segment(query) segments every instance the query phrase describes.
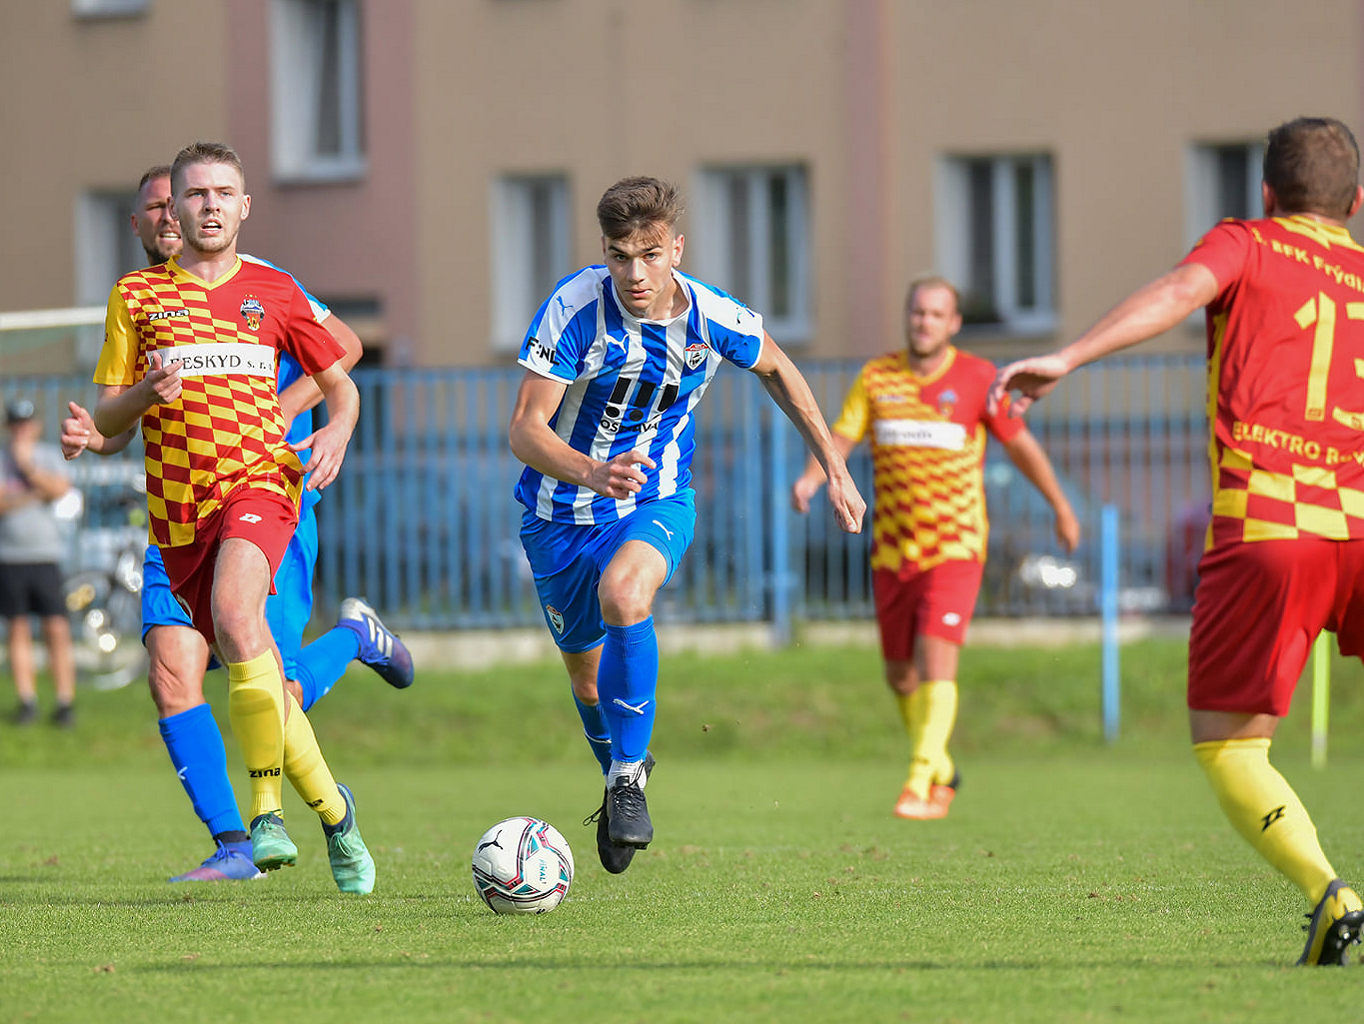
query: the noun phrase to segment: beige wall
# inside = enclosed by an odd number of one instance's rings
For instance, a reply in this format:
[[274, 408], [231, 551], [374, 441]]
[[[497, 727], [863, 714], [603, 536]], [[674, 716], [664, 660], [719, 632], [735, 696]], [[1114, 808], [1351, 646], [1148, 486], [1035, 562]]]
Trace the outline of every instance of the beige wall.
[[416, 249], [412, 241], [418, 199], [412, 187], [414, 173], [413, 91], [411, 73], [413, 26], [409, 0], [388, 0], [362, 9], [362, 82], [367, 165], [363, 179], [324, 185], [282, 184], [274, 177], [271, 161], [270, 38], [267, 0], [235, 0], [227, 46], [233, 57], [228, 90], [229, 136], [246, 163], [253, 206], [250, 222], [242, 228], [241, 248], [269, 259], [295, 274], [311, 292], [328, 301], [375, 300], [380, 304], [379, 321], [354, 323], [365, 342], [382, 348], [386, 361], [402, 364], [412, 361], [417, 326]]
[[[228, 19], [223, 4], [152, 3], [148, 15], [130, 18], [76, 19], [65, 0], [31, 3], [8, 1], [0, 41], [0, 95], [4, 95], [0, 184], [6, 197], [3, 238], [0, 242], [0, 310], [66, 306], [74, 301], [75, 240], [73, 226], [76, 199], [84, 189], [130, 190], [148, 165], [169, 160], [184, 142], [200, 134], [222, 134], [227, 122], [227, 61], [221, 47], [188, 45], [190, 40], [223, 40]], [[193, 74], [193, 89], [173, 87]]]
[[[974, 334], [962, 343], [997, 358], [1046, 346], [1083, 328], [1129, 289], [1171, 265], [1185, 250], [1184, 152], [1189, 143], [1249, 140], [1296, 113], [1332, 113], [1364, 132], [1362, 5], [1316, 0], [1296, 3], [1292, 35], [1233, 0], [1014, 4], [984, 0], [932, 5], [876, 0], [399, 0], [363, 4], [368, 172], [360, 182], [321, 186], [280, 185], [270, 176], [268, 0], [206, 5], [153, 2], [146, 17], [79, 22], [62, 0], [19, 5], [0, 41], [0, 86], [26, 102], [6, 104], [0, 183], [11, 198], [0, 256], [0, 310], [66, 305], [73, 299], [71, 210], [82, 187], [125, 188], [149, 164], [196, 137], [227, 138], [245, 156], [254, 205], [242, 246], [278, 261], [325, 298], [378, 298], [388, 361], [421, 364], [508, 362], [490, 351], [490, 191], [501, 172], [566, 172], [573, 190], [573, 253], [584, 264], [600, 256], [593, 207], [603, 187], [626, 173], [653, 173], [692, 188], [703, 165], [801, 161], [810, 169], [814, 337], [796, 356], [863, 356], [898, 344], [903, 283], [935, 265], [932, 169], [940, 156], [1049, 151], [1056, 173], [1058, 335], [1020, 340]], [[1197, 335], [1181, 330], [1166, 345], [1197, 346]]]

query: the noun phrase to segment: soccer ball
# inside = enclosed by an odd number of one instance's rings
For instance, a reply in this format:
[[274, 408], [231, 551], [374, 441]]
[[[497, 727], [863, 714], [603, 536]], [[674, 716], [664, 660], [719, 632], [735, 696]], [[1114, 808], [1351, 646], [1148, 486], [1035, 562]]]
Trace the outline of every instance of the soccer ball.
[[519, 816], [506, 819], [488, 829], [478, 841], [472, 859], [473, 882], [480, 896], [490, 909], [499, 914], [540, 914], [555, 909], [566, 895], [573, 879], [574, 863], [568, 842], [552, 825], [538, 818]]

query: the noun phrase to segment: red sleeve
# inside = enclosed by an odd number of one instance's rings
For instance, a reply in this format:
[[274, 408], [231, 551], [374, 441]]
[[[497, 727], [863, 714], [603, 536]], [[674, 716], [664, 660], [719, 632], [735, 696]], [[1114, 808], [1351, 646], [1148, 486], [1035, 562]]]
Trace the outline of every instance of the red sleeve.
[[1179, 265], [1195, 263], [1205, 266], [1214, 276], [1218, 284], [1220, 298], [1239, 277], [1246, 263], [1253, 241], [1251, 228], [1243, 221], [1229, 219], [1222, 222], [1205, 234]]
[[990, 433], [999, 441], [1006, 444], [1021, 433], [1026, 427], [1023, 418], [1009, 416], [1008, 412], [1012, 399], [1007, 395], [1001, 402], [997, 412], [992, 415], [988, 411], [983, 415], [982, 419]]
[[327, 329], [315, 319], [311, 305], [300, 288], [294, 283], [291, 297], [283, 343], [285, 349], [299, 364], [306, 374], [312, 375], [330, 367], [344, 356], [344, 350]]
[[981, 411], [980, 420], [994, 437], [1002, 443], [1010, 441], [1026, 428], [1022, 418], [1010, 417], [1008, 413], [1012, 397], [1006, 395], [998, 409], [993, 415], [989, 413], [986, 398], [997, 373], [997, 369], [990, 361], [982, 360], [980, 374], [983, 387], [981, 394]]

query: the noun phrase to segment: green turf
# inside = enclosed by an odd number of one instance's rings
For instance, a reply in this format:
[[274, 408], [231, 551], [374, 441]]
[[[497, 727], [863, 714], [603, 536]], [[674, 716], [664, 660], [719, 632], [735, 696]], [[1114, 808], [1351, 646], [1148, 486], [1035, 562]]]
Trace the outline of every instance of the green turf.
[[[1111, 750], [1099, 737], [1096, 651], [966, 651], [958, 756], [966, 782], [948, 820], [908, 824], [889, 815], [904, 770], [904, 745], [872, 651], [820, 650], [665, 660], [651, 802], [658, 838], [623, 877], [607, 876], [596, 863], [591, 830], [578, 823], [601, 798], [559, 671], [552, 664], [466, 675], [423, 673], [413, 690], [398, 694], [357, 670], [311, 716], [338, 777], [355, 788], [362, 828], [381, 872], [374, 897], [340, 897], [330, 879], [321, 832], [292, 794], [285, 809], [300, 850], [299, 865], [259, 882], [169, 887], [163, 877], [191, 866], [208, 846], [166, 761], [145, 693], [84, 694], [76, 732], [0, 727], [6, 820], [0, 850], [0, 1021], [912, 1021], [1273, 1021], [1329, 1019], [1355, 1007], [1345, 972], [1290, 968], [1301, 947], [1301, 899], [1226, 826], [1182, 738], [1182, 645], [1148, 642], [1124, 650], [1124, 735]], [[564, 905], [540, 918], [496, 918], [477, 901], [469, 877], [468, 855], [484, 827], [517, 812], [553, 821], [573, 843], [579, 873]], [[1347, 781], [1363, 770], [1357, 671], [1338, 665], [1331, 772], [1307, 767], [1306, 700], [1275, 750], [1276, 760], [1302, 794], [1341, 873], [1363, 877], [1364, 827]]]

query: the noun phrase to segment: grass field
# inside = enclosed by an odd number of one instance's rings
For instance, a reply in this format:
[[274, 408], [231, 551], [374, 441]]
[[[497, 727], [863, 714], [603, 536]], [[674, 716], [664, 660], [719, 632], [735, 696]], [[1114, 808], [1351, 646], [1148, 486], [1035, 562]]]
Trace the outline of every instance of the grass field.
[[[996, 1021], [1275, 1021], [1329, 1019], [1357, 1005], [1342, 971], [1292, 969], [1301, 947], [1301, 900], [1224, 823], [1183, 739], [1182, 644], [1150, 641], [1124, 649], [1124, 733], [1112, 748], [1100, 741], [1096, 649], [966, 651], [958, 757], [966, 782], [948, 820], [908, 824], [888, 814], [904, 773], [905, 745], [873, 651], [811, 649], [665, 661], [654, 749], [660, 761], [648, 791], [658, 837], [624, 876], [609, 876], [597, 866], [591, 830], [578, 824], [601, 797], [559, 670], [551, 664], [469, 674], [424, 672], [411, 692], [393, 693], [363, 670], [353, 671], [311, 716], [338, 777], [352, 785], [381, 876], [373, 897], [341, 897], [330, 880], [320, 831], [291, 793], [285, 808], [301, 850], [299, 866], [256, 883], [164, 884], [207, 852], [207, 841], [169, 767], [143, 691], [85, 694], [74, 733], [0, 726], [5, 828], [0, 850], [0, 1020], [7, 1021]], [[1336, 666], [1331, 771], [1308, 768], [1306, 692], [1275, 750], [1276, 761], [1301, 792], [1341, 873], [1364, 879], [1364, 829], [1349, 782], [1364, 768], [1364, 703], [1358, 667]], [[468, 875], [471, 846], [486, 826], [517, 812], [551, 820], [572, 842], [579, 872], [563, 906], [540, 918], [496, 918], [477, 900]], [[210, 683], [219, 706], [225, 682]]]

